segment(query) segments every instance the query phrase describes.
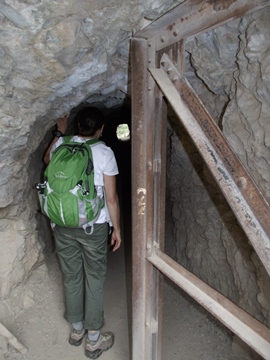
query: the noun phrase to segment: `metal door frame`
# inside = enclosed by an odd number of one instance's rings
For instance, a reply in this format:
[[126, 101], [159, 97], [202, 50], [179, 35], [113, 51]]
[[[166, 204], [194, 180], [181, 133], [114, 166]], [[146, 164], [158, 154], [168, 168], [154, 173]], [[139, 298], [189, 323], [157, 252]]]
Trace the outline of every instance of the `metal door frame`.
[[[269, 0], [206, 0], [202, 1], [186, 0], [134, 36], [131, 41], [132, 111], [132, 269], [133, 276], [132, 295], [132, 360], [161, 360], [161, 340], [162, 318], [161, 314], [162, 286], [162, 274], [168, 277], [191, 296], [264, 358], [270, 360], [270, 330], [258, 321], [176, 262], [164, 253], [165, 206], [166, 180], [166, 125], [167, 121], [165, 97], [172, 107], [199, 151], [263, 264], [270, 276], [270, 238], [269, 205], [235, 154], [196, 94], [188, 83], [184, 76], [184, 52], [185, 42], [197, 35], [254, 11], [270, 5]], [[170, 56], [166, 53], [171, 49]]]

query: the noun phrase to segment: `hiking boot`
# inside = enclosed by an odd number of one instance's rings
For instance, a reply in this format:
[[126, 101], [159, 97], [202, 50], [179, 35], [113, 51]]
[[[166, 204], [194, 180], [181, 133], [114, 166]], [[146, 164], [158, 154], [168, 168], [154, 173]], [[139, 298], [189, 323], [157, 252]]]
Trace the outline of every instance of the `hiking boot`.
[[71, 334], [70, 335], [69, 342], [71, 345], [78, 346], [82, 343], [84, 335], [85, 335], [86, 331], [87, 330], [83, 329], [79, 331], [72, 328]]
[[97, 341], [95, 342], [90, 341], [88, 337], [87, 337], [85, 350], [85, 354], [88, 358], [92, 359], [96, 359], [100, 357], [102, 353], [108, 350], [113, 346], [114, 342], [114, 334], [110, 332], [105, 332], [107, 333], [100, 334], [100, 335]]

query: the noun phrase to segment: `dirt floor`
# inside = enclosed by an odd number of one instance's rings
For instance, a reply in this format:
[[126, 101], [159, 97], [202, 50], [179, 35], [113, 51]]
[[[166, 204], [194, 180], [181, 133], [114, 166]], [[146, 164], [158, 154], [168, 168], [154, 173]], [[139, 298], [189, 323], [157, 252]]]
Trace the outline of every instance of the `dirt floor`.
[[[53, 255], [48, 262], [49, 270], [49, 276], [47, 276], [45, 271], [41, 269], [37, 271], [32, 275], [31, 280], [32, 286], [36, 288], [37, 292], [36, 303], [25, 314], [18, 318], [13, 328], [8, 329], [28, 350], [27, 354], [23, 356], [17, 353], [10, 348], [8, 353], [2, 359], [23, 360], [43, 360], [47, 359], [56, 360], [71, 360], [85, 358], [83, 345], [77, 347], [69, 345], [68, 339], [70, 327], [63, 317], [64, 308], [63, 297], [62, 278], [56, 257]], [[116, 339], [114, 347], [108, 352], [102, 355], [102, 359], [129, 359], [129, 347], [126, 292], [123, 249], [115, 254], [110, 253], [108, 275], [106, 285], [105, 301], [106, 323], [104, 329], [114, 331]]]
[[[73, 360], [85, 358], [83, 345], [78, 347], [70, 346], [68, 340], [70, 326], [63, 318], [64, 306], [63, 302], [62, 279], [56, 258], [53, 254], [48, 261], [49, 275], [43, 266], [34, 273], [30, 279], [33, 289], [37, 290], [36, 300], [33, 306], [18, 319], [12, 328], [8, 329], [28, 350], [26, 355], [19, 354], [11, 346], [4, 354], [0, 355], [0, 359], [19, 360]], [[200, 307], [173, 285], [166, 281], [164, 285], [163, 333], [162, 360], [248, 360], [253, 358], [240, 344], [232, 343], [232, 334], [223, 327]], [[131, 313], [130, 300], [130, 267], [126, 262], [123, 248], [116, 253], [109, 253], [108, 266], [108, 274], [105, 289], [105, 311], [106, 323], [104, 329], [115, 332], [115, 343], [112, 349], [102, 355], [101, 360], [131, 360], [130, 341], [130, 317]]]

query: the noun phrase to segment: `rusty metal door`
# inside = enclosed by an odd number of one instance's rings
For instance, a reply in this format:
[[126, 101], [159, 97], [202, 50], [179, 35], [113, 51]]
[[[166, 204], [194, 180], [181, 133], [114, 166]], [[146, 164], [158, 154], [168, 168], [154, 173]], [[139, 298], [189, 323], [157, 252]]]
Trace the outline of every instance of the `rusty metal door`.
[[165, 206], [166, 140], [167, 113], [166, 102], [170, 104], [178, 118], [189, 134], [216, 181], [270, 276], [270, 224], [269, 219], [270, 207], [234, 153], [198, 97], [188, 83], [184, 76], [184, 56], [185, 42], [194, 36], [251, 12], [270, 5], [269, 0], [229, 0], [205, 1], [187, 0], [136, 34], [131, 43], [132, 97], [132, 236], [133, 277], [132, 360], [161, 360], [162, 276], [167, 276], [203, 306], [265, 359], [270, 359], [270, 330], [173, 260], [164, 253]]

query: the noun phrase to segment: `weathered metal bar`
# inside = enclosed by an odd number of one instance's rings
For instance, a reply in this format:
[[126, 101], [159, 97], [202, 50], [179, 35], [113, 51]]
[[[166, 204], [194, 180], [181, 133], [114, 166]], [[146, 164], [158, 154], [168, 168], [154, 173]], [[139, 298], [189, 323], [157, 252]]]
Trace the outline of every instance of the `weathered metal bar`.
[[155, 125], [155, 147], [154, 152], [154, 189], [154, 243], [158, 245], [161, 250], [164, 246], [165, 220], [165, 213], [166, 191], [166, 148], [167, 140], [166, 142], [167, 132], [167, 107], [163, 99], [163, 94], [158, 90], [159, 94], [156, 98]]
[[[148, 91], [148, 75], [146, 70], [147, 54], [147, 42], [143, 40], [132, 39], [131, 44], [131, 65], [133, 82], [132, 95], [133, 108], [132, 116], [132, 205], [132, 268], [133, 275], [132, 284], [132, 360], [139, 360], [147, 357], [151, 352], [149, 345], [152, 341], [151, 333], [146, 324], [151, 321], [147, 315], [151, 306], [151, 292], [148, 286], [151, 278], [151, 266], [145, 262], [146, 252], [147, 251], [145, 241], [149, 235], [149, 231], [146, 220], [148, 216], [152, 216], [148, 209], [153, 208], [148, 203], [152, 204], [151, 197], [151, 189], [149, 192], [149, 171], [145, 165], [148, 157], [146, 151], [147, 147], [146, 128], [147, 119], [149, 115], [146, 104], [150, 102]], [[151, 139], [149, 139], [149, 144], [151, 147]]]
[[178, 68], [181, 75], [182, 76], [184, 76], [185, 70], [185, 41], [184, 39], [177, 43], [179, 48], [179, 56], [180, 60], [178, 60], [179, 64], [174, 61], [177, 65], [177, 69]]
[[132, 360], [138, 360], [145, 359], [158, 360], [159, 353], [158, 328], [159, 308], [159, 273], [146, 259], [152, 252], [154, 240], [157, 231], [154, 222], [154, 211], [156, 200], [154, 184], [155, 171], [158, 161], [155, 160], [155, 132], [156, 120], [160, 107], [161, 95], [156, 101], [157, 86], [147, 70], [149, 64], [155, 65], [155, 50], [150, 41], [133, 38], [131, 44], [132, 94], [132, 200], [133, 204], [132, 213], [132, 251], [133, 289], [132, 293], [133, 311], [132, 335], [133, 339], [132, 346]]
[[154, 253], [147, 260], [174, 282], [225, 325], [227, 327], [244, 341], [266, 360], [270, 360], [270, 329], [266, 327], [246, 312], [237, 306], [221, 294], [212, 288], [161, 251], [157, 248]]
[[[156, 90], [155, 101], [156, 105], [155, 118], [156, 118], [155, 125], [154, 169], [154, 240], [154, 244], [163, 250], [164, 248], [165, 226], [165, 214], [166, 192], [166, 147], [167, 125], [167, 107], [163, 98], [164, 97], [156, 85]], [[155, 267], [156, 293], [157, 296], [155, 300], [153, 317], [157, 325], [154, 337], [153, 359], [161, 360], [162, 351], [162, 309], [163, 287], [163, 276]]]
[[178, 90], [174, 85], [166, 74], [162, 69], [150, 69], [151, 73], [182, 123], [190, 135], [213, 175], [235, 214], [239, 222], [249, 239], [267, 271], [270, 275], [270, 242], [269, 238], [270, 232], [270, 216], [269, 205], [264, 198], [240, 162], [200, 101], [187, 87], [175, 68], [171, 64], [167, 71], [173, 78]]
[[219, 26], [227, 22], [238, 18], [249, 13], [263, 8], [270, 5], [268, 0], [204, 0], [200, 1], [196, 0], [188, 0], [181, 4], [180, 4], [164, 15], [137, 33], [136, 34], [137, 38], [141, 37], [147, 39], [155, 38], [157, 51], [166, 47], [185, 38], [191, 37]]

